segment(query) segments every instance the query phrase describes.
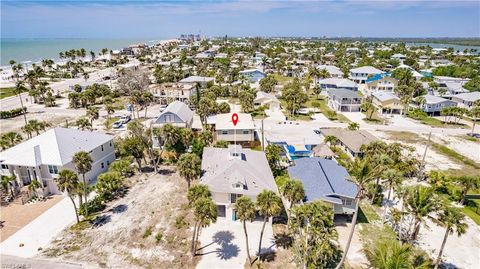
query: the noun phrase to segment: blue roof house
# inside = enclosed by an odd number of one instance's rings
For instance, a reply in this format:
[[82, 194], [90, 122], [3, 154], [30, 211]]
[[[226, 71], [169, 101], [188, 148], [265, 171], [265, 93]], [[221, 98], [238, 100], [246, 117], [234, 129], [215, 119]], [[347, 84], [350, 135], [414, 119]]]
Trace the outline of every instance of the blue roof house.
[[335, 214], [339, 214], [354, 215], [356, 208], [356, 203], [355, 198], [358, 192], [358, 187], [353, 182], [349, 180], [350, 176], [345, 168], [332, 160], [316, 157], [312, 158], [303, 158], [295, 160], [295, 165], [288, 168], [289, 177], [302, 181], [305, 191], [305, 202], [315, 201], [319, 199], [332, 205]]
[[245, 77], [251, 82], [257, 82], [259, 81], [267, 75], [263, 72], [257, 69], [248, 69], [239, 72], [240, 74], [241, 75]]

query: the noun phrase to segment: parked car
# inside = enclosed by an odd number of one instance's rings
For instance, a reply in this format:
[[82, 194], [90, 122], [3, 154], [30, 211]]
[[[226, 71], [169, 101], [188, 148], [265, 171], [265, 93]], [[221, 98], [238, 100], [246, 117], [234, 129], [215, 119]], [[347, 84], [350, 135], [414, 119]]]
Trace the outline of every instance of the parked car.
[[319, 135], [322, 133], [320, 131], [315, 129], [316, 130], [313, 130], [315, 134]]
[[123, 125], [123, 124], [120, 120], [118, 121], [117, 121], [112, 124], [112, 128], [114, 129], [118, 129], [122, 127]]
[[475, 138], [479, 138], [480, 140], [480, 133], [467, 133], [467, 135]]
[[121, 116], [119, 120], [122, 124], [126, 124], [127, 123], [131, 120], [131, 116], [129, 115], [124, 115], [122, 116]]

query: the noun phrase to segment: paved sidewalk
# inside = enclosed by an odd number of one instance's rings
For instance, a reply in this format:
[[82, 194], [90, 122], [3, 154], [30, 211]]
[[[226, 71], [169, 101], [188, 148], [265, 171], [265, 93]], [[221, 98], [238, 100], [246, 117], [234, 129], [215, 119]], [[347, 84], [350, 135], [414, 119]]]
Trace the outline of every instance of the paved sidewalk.
[[53, 261], [26, 258], [22, 258], [8, 255], [1, 255], [0, 258], [2, 268], [18, 268], [41, 269], [79, 269], [83, 268], [82, 265], [73, 263], [65, 263]]
[[[0, 252], [4, 255], [12, 255], [25, 258], [34, 257], [39, 252], [39, 248], [43, 248], [48, 245], [53, 238], [69, 225], [75, 222], [75, 214], [71, 200], [65, 197], [59, 202], [41, 215], [8, 238], [0, 244]], [[23, 244], [22, 248], [19, 244]]]

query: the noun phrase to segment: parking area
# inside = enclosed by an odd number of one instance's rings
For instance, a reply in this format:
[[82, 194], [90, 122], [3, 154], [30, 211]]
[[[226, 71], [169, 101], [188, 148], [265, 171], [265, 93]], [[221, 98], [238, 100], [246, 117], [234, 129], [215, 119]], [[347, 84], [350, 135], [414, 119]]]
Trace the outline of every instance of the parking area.
[[[210, 269], [243, 268], [247, 259], [246, 244], [245, 236], [242, 223], [238, 221], [218, 220], [217, 222], [203, 229], [200, 235], [199, 239], [201, 243], [199, 247], [199, 251], [201, 258], [196, 268], [199, 269]], [[252, 257], [256, 255], [258, 248], [260, 234], [263, 222], [259, 221], [252, 222], [254, 223], [247, 222], [247, 227], [250, 253]], [[263, 237], [262, 244], [262, 253], [273, 251], [275, 247], [273, 235], [272, 225], [267, 223]]]

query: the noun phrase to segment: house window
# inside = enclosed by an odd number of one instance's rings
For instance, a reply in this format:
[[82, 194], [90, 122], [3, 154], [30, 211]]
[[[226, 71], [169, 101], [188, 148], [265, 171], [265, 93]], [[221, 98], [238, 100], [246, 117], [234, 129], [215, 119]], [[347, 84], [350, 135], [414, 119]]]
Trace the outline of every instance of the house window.
[[107, 166], [111, 164], [109, 163], [111, 162], [107, 161]]
[[110, 148], [112, 146], [112, 142], [110, 140], [109, 144]]
[[249, 134], [249, 130], [245, 130], [244, 129], [243, 134]]
[[348, 199], [349, 200], [343, 200], [342, 198], [342, 205], [347, 206], [351, 206], [352, 204], [352, 200]]
[[101, 166], [102, 170], [104, 167], [104, 163], [102, 161]]
[[105, 146], [101, 145], [101, 151], [104, 151], [104, 147]]
[[239, 194], [231, 193], [230, 195], [230, 199], [231, 203], [235, 203], [237, 201], [235, 200], [239, 198], [243, 195]]
[[48, 165], [49, 173], [52, 174], [58, 174], [58, 167], [54, 165]]
[[228, 130], [224, 130], [223, 132], [222, 130], [222, 135], [227, 135], [228, 134]]
[[1, 169], [8, 169], [8, 165], [4, 164], [1, 164]]

